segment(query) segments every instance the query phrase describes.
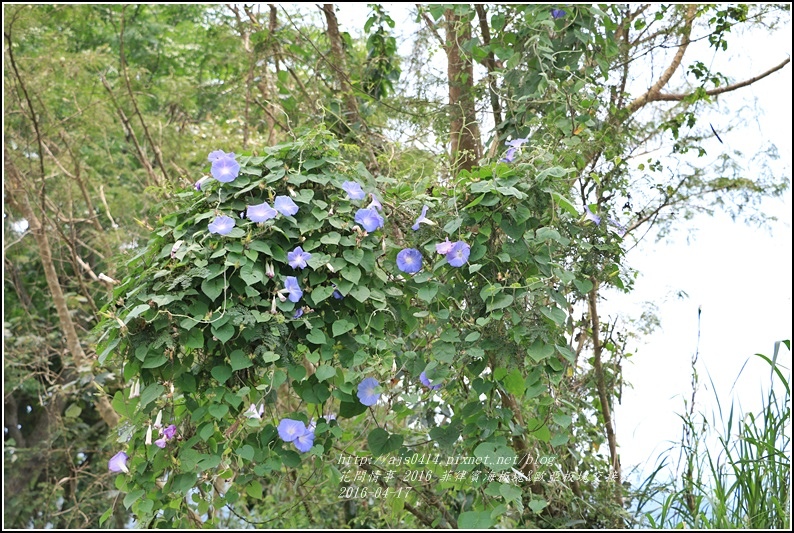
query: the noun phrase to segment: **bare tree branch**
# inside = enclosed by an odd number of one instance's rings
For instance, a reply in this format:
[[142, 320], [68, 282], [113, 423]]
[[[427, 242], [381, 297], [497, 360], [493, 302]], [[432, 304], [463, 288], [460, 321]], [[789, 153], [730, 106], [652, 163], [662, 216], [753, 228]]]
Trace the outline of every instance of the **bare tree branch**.
[[682, 30], [682, 37], [676, 53], [668, 67], [657, 81], [648, 91], [631, 102], [627, 107], [630, 113], [633, 113], [648, 103], [654, 100], [669, 81], [682, 62], [683, 57], [690, 43], [689, 39], [696, 10], [696, 5], [690, 3], [687, 7], [684, 27]]
[[[768, 70], [756, 76], [743, 81], [705, 91], [710, 96], [714, 96], [739, 89], [750, 85], [780, 70], [790, 62], [790, 58], [786, 58], [785, 60]], [[677, 94], [666, 93], [662, 94], [657, 94], [651, 101], [681, 101], [688, 97], [693, 93], [679, 93]]]

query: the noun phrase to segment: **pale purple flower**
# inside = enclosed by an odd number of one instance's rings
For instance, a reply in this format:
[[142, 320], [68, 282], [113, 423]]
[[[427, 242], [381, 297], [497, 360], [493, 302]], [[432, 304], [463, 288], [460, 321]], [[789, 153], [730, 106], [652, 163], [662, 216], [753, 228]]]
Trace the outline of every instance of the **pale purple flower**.
[[420, 382], [425, 386], [430, 388], [430, 390], [437, 390], [439, 389], [443, 386], [440, 384], [433, 385], [431, 380], [428, 379], [426, 375], [425, 371], [422, 371], [420, 375]]
[[504, 142], [506, 143], [504, 144], [509, 147], [504, 157], [500, 161], [502, 162], [511, 163], [514, 161], [515, 157], [518, 152], [519, 148], [529, 140], [528, 138], [519, 138]]
[[209, 180], [209, 177], [205, 176], [195, 182], [194, 187], [197, 191], [201, 191], [202, 190], [202, 186]]
[[460, 267], [466, 263], [470, 254], [470, 246], [462, 241], [456, 241], [453, 245], [451, 250], [446, 255], [447, 263], [454, 267]]
[[213, 160], [211, 168], [211, 173], [214, 178], [223, 183], [227, 183], [233, 181], [238, 176], [240, 169], [240, 165], [234, 158], [234, 154], [228, 154]]
[[154, 443], [157, 446], [162, 449], [164, 449], [166, 446], [167, 439], [165, 437], [161, 437], [161, 438], [156, 440]]
[[278, 212], [274, 209], [266, 202], [264, 203], [247, 207], [246, 215], [248, 219], [254, 222], [259, 223], [275, 218]]
[[283, 291], [289, 294], [288, 299], [293, 302], [298, 302], [302, 296], [303, 292], [300, 288], [296, 277], [292, 276], [287, 276], [285, 279], [285, 287]]
[[177, 430], [177, 429], [176, 425], [172, 424], [165, 428], [162, 433], [166, 440], [170, 440], [173, 439], [176, 434]]
[[293, 316], [293, 319], [297, 319], [303, 316], [304, 312], [303, 308], [298, 308], [295, 312]]
[[437, 253], [444, 255], [448, 254], [452, 250], [454, 243], [450, 242], [448, 238], [443, 242], [436, 244], [436, 249]]
[[261, 404], [258, 409], [255, 404], [251, 404], [250, 406], [243, 414], [245, 417], [255, 419], [260, 419], [264, 413], [264, 404]]
[[210, 233], [216, 233], [222, 235], [226, 235], [231, 232], [235, 225], [234, 220], [230, 217], [223, 215], [218, 215], [208, 226]]
[[397, 255], [396, 260], [398, 268], [403, 272], [411, 274], [420, 271], [422, 264], [422, 255], [419, 250], [412, 248], [402, 249]]
[[352, 181], [344, 181], [341, 187], [347, 194], [349, 200], [360, 200], [364, 199], [366, 195], [359, 183]]
[[518, 149], [514, 147], [510, 147], [507, 151], [504, 157], [499, 160], [500, 162], [511, 163], [513, 162]]
[[362, 404], [366, 406], [371, 406], [376, 404], [380, 396], [380, 392], [376, 392], [376, 390], [379, 386], [379, 382], [375, 378], [369, 377], [361, 381], [358, 387], [357, 396]]
[[359, 209], [355, 216], [355, 221], [363, 226], [367, 232], [372, 232], [383, 226], [384, 222], [383, 217], [379, 215], [376, 209]]
[[279, 421], [277, 429], [280, 438], [286, 442], [292, 442], [307, 432], [307, 429], [304, 423], [299, 421], [286, 418]]
[[207, 158], [209, 162], [213, 162], [217, 160], [225, 157], [229, 157], [234, 158], [236, 154], [232, 153], [226, 153], [222, 150], [217, 150], [210, 153]]
[[276, 210], [284, 215], [293, 215], [297, 213], [299, 208], [292, 199], [287, 196], [277, 196], [274, 202], [274, 206]]
[[304, 433], [296, 438], [293, 443], [298, 450], [303, 453], [308, 452], [312, 448], [315, 437], [314, 429], [307, 429]]
[[303, 251], [302, 247], [298, 246], [292, 251], [287, 253], [288, 263], [292, 268], [297, 269], [304, 269], [307, 265], [307, 261], [311, 259], [312, 254]]
[[374, 194], [375, 193], [370, 193], [370, 196], [372, 199], [371, 203], [367, 206], [369, 210], [370, 209], [377, 209], [378, 211], [382, 211], [383, 207], [381, 203]]
[[111, 458], [108, 463], [108, 467], [110, 472], [116, 473], [121, 472], [128, 473], [129, 471], [126, 465], [126, 463], [129, 457], [124, 451], [120, 451]]
[[623, 237], [627, 231], [625, 226], [624, 226], [615, 220], [616, 219], [609, 218], [607, 221], [609, 225], [613, 226], [617, 228], [617, 232], [619, 236]]
[[562, 18], [566, 15], [566, 11], [562, 9], [551, 9], [551, 14], [554, 19], [558, 19]]
[[596, 225], [600, 225], [601, 217], [595, 214], [591, 211], [590, 207], [586, 205], [585, 208], [585, 219], [590, 220], [596, 224]]
[[504, 142], [507, 147], [508, 146], [515, 148], [519, 148], [524, 144], [528, 142], [530, 140], [527, 138], [519, 138]]
[[426, 218], [426, 214], [429, 208], [427, 205], [424, 205], [421, 213], [412, 227], [413, 230], [415, 231], [419, 230], [421, 222], [422, 223], [430, 225], [434, 225], [436, 223]]

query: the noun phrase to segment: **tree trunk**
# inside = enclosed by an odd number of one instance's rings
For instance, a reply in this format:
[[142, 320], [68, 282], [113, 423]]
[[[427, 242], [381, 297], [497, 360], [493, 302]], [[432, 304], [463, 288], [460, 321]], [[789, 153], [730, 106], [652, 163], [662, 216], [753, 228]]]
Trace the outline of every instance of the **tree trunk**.
[[450, 152], [453, 174], [457, 174], [461, 169], [470, 170], [478, 164], [482, 151], [475, 107], [473, 77], [473, 59], [463, 51], [462, 45], [471, 39], [471, 27], [469, 22], [463, 19], [452, 10], [445, 10], [446, 36], [445, 50], [447, 54], [450, 116]]
[[[53, 261], [50, 244], [45, 230], [32, 208], [22, 185], [22, 179], [10, 158], [8, 152], [4, 150], [5, 163], [4, 167], [7, 180], [5, 186], [8, 201], [21, 212], [22, 216], [27, 220], [30, 230], [36, 241], [47, 284], [58, 315], [62, 333], [65, 339], [67, 348], [71, 355], [71, 362], [63, 360], [64, 368], [72, 367], [80, 374], [91, 372], [91, 362], [86, 355], [81, 344], [64, 296]], [[97, 396], [95, 406], [103, 419], [112, 429], [118, 422], [119, 418], [113, 409], [104, 393], [100, 391]]]

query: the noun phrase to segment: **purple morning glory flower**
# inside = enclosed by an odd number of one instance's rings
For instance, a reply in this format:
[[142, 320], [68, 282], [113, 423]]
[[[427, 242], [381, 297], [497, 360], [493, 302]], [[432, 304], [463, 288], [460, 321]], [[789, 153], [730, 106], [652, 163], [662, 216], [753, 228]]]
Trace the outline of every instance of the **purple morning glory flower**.
[[297, 213], [299, 208], [293, 201], [292, 199], [287, 196], [277, 196], [274, 202], [274, 206], [276, 210], [284, 215], [293, 215]]
[[427, 378], [425, 371], [423, 371], [420, 375], [420, 382], [425, 386], [430, 388], [430, 390], [437, 390], [441, 388], [442, 384], [432, 385], [432, 381]]
[[453, 246], [449, 253], [446, 254], [447, 263], [454, 267], [460, 267], [466, 263], [470, 254], [470, 246], [462, 241], [457, 241]]
[[444, 242], [436, 244], [436, 249], [437, 253], [444, 255], [448, 254], [452, 250], [454, 243], [450, 242], [447, 237]]
[[236, 154], [232, 153], [226, 153], [222, 150], [217, 150], [210, 153], [207, 158], [209, 162], [213, 162], [217, 160], [221, 159], [225, 157], [229, 157], [234, 158]]
[[165, 437], [161, 437], [161, 438], [156, 440], [154, 443], [157, 446], [162, 449], [164, 449], [166, 446], [167, 439]]
[[259, 223], [276, 217], [278, 212], [274, 209], [266, 202], [264, 203], [247, 207], [246, 215], [248, 219], [254, 222]]
[[293, 316], [293, 319], [297, 319], [303, 316], [304, 312], [303, 308], [298, 308], [295, 312]]
[[551, 14], [554, 19], [558, 19], [562, 18], [566, 15], [566, 11], [562, 9], [551, 9]]
[[240, 165], [234, 158], [234, 154], [228, 154], [213, 160], [211, 168], [211, 173], [214, 178], [223, 183], [227, 183], [232, 181], [239, 175]]
[[430, 225], [435, 225], [434, 222], [426, 218], [426, 214], [429, 208], [427, 205], [424, 205], [421, 213], [412, 227], [413, 230], [415, 231], [419, 230], [420, 224], [423, 223]]
[[312, 254], [303, 251], [302, 247], [298, 246], [292, 251], [287, 253], [288, 263], [292, 268], [297, 269], [304, 269], [307, 265], [307, 261], [311, 259]]
[[234, 220], [230, 217], [224, 215], [220, 215], [215, 218], [208, 226], [210, 233], [216, 233], [222, 235], [226, 235], [231, 232], [235, 225]]
[[196, 183], [195, 181], [194, 187], [197, 191], [201, 191], [204, 184], [209, 178], [205, 176], [197, 181]]
[[298, 450], [303, 453], [307, 452], [312, 448], [315, 437], [314, 429], [306, 429], [304, 433], [296, 438], [293, 443]]
[[163, 430], [163, 435], [167, 441], [173, 439], [176, 434], [177, 430], [177, 429], [176, 425], [172, 424]]
[[285, 287], [284, 291], [289, 294], [288, 299], [293, 302], [298, 302], [302, 296], [303, 292], [300, 288], [296, 277], [292, 276], [287, 276], [285, 279]]
[[279, 436], [284, 442], [292, 442], [299, 437], [306, 433], [307, 429], [304, 423], [296, 420], [285, 418], [280, 421], [277, 428]]
[[517, 153], [517, 148], [513, 147], [512, 147], [507, 150], [507, 151], [504, 157], [499, 160], [500, 162], [511, 163], [514, 161], [516, 153]]
[[337, 289], [335, 284], [332, 284], [334, 288], [334, 293], [333, 291], [332, 296], [336, 299], [342, 299], [345, 297]]
[[595, 214], [591, 211], [590, 207], [586, 205], [585, 208], [585, 219], [590, 220], [596, 224], [596, 225], [600, 225], [601, 217]]
[[375, 193], [370, 193], [370, 196], [372, 199], [371, 203], [366, 207], [369, 209], [377, 209], [378, 211], [382, 211], [383, 207], [381, 203], [374, 194]]
[[417, 272], [421, 269], [422, 263], [422, 255], [420, 251], [413, 248], [402, 249], [397, 255], [396, 260], [398, 267], [402, 272], [412, 274]]
[[519, 148], [529, 140], [528, 138], [519, 138], [504, 142], [506, 143], [504, 144], [509, 147], [504, 157], [500, 159], [500, 162], [512, 163], [514, 160]]
[[129, 471], [126, 465], [126, 463], [129, 457], [124, 451], [120, 451], [111, 458], [108, 463], [108, 467], [110, 472], [116, 473], [121, 472], [128, 473]]
[[383, 226], [384, 222], [383, 217], [379, 215], [376, 209], [359, 209], [355, 216], [355, 221], [363, 226], [367, 232], [372, 232]]
[[371, 406], [376, 404], [381, 394], [375, 390], [379, 386], [379, 382], [375, 378], [369, 377], [361, 381], [358, 387], [357, 395], [361, 403], [366, 406]]
[[365, 193], [357, 182], [351, 181], [346, 181], [342, 183], [342, 188], [348, 195], [348, 199], [353, 200], [361, 200], [367, 197]]
[[625, 235], [626, 231], [626, 227], [621, 224], [614, 219], [609, 218], [607, 221], [609, 225], [616, 227], [618, 235], [622, 237]]

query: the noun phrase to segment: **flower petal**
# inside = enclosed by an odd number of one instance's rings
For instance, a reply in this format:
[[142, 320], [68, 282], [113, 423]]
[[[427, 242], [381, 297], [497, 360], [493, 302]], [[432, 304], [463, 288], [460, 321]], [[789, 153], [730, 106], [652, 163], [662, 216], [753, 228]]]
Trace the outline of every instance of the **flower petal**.
[[422, 266], [422, 255], [419, 250], [412, 248], [402, 249], [397, 255], [396, 260], [398, 269], [405, 273], [413, 274], [419, 271]]

